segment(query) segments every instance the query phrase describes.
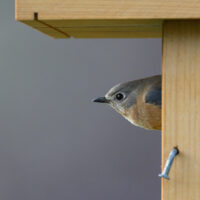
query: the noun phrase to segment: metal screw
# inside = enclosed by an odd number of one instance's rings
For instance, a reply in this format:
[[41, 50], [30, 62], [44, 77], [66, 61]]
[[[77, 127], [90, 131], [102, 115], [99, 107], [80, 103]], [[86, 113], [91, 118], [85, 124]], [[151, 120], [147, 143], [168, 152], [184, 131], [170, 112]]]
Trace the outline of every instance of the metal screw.
[[177, 154], [179, 154], [179, 151], [177, 147], [174, 147], [171, 151], [165, 165], [163, 172], [160, 174], [159, 173], [159, 177], [162, 177], [168, 180], [169, 180], [169, 175], [168, 175], [172, 165], [174, 159]]

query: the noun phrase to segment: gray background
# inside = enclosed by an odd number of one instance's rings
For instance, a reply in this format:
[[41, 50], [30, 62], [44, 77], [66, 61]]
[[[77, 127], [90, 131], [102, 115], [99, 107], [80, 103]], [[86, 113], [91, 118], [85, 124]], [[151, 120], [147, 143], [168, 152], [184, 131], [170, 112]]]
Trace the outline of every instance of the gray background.
[[0, 13], [0, 112], [0, 200], [112, 200], [160, 200], [160, 180], [157, 176], [160, 171], [160, 148], [161, 136], [159, 132], [153, 131], [148, 131], [133, 126], [113, 110], [107, 106], [92, 103], [91, 99], [102, 95], [111, 87], [120, 82], [136, 79], [161, 73], [161, 39], [82, 39], [58, 40], [52, 39], [14, 20], [14, 2], [10, 0], [1, 0]]

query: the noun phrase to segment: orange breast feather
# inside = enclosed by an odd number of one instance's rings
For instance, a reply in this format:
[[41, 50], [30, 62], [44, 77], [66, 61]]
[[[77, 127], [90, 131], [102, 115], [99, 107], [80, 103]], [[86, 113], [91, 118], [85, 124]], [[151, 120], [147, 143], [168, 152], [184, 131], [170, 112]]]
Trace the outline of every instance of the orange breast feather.
[[126, 114], [126, 118], [128, 118], [131, 122], [137, 126], [139, 126], [148, 129], [152, 129], [161, 130], [161, 107], [151, 104], [146, 103], [144, 100], [143, 96], [141, 96], [138, 100], [136, 104], [137, 105], [132, 106]]

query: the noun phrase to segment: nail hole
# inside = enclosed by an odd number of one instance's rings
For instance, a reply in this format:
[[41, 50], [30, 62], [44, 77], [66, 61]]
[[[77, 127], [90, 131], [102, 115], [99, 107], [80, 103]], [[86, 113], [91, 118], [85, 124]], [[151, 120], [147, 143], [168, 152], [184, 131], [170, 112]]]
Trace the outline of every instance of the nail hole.
[[180, 152], [178, 148], [178, 146], [176, 146], [173, 148], [177, 150], [177, 154], [176, 154], [177, 156]]
[[38, 12], [34, 12], [34, 20], [38, 20]]

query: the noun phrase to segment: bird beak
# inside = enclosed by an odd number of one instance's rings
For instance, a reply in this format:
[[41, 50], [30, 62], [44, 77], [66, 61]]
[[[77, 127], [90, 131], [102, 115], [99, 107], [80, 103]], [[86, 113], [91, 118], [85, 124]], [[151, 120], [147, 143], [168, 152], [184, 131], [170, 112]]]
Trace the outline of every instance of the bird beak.
[[109, 103], [109, 100], [104, 97], [100, 97], [98, 98], [97, 98], [91, 101], [94, 101], [92, 102], [103, 103]]

